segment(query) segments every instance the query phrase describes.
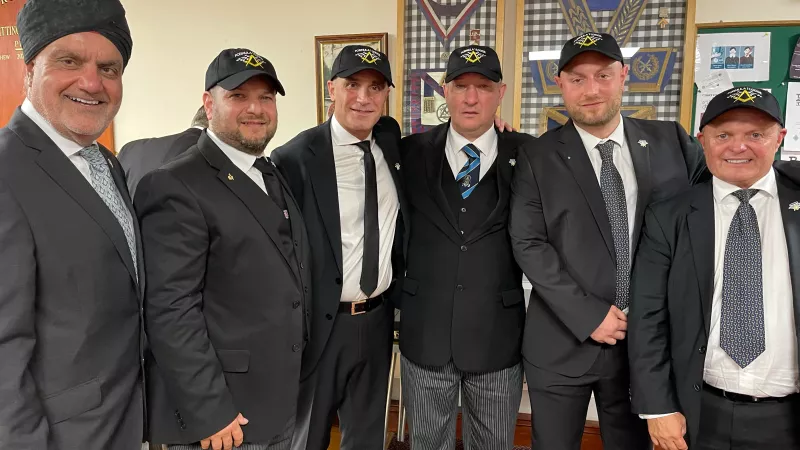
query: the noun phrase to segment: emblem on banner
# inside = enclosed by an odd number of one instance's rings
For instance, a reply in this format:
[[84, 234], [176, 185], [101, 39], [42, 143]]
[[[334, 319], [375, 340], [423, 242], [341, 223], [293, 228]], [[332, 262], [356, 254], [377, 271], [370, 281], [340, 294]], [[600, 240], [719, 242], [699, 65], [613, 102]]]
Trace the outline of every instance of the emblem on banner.
[[648, 0], [588, 0], [557, 0], [572, 35], [577, 36], [584, 33], [600, 31], [597, 27], [592, 15], [592, 11], [614, 10], [615, 12], [607, 28], [606, 32], [615, 38], [621, 47], [626, 45], [629, 41], [641, 15], [645, 8]]
[[450, 117], [444, 97], [444, 80], [446, 73], [444, 69], [418, 69], [409, 71], [409, 77], [411, 81], [411, 90], [407, 103], [412, 132], [422, 132], [448, 121]]
[[531, 75], [538, 94], [540, 95], [547, 94], [558, 94], [561, 92], [555, 80], [555, 79], [558, 74], [558, 60], [535, 60], [533, 61], [529, 61], [529, 66]]
[[[436, 36], [445, 48], [449, 48], [449, 44], [455, 36], [466, 24], [483, 3], [485, 0], [469, 0], [465, 2], [453, 5], [443, 4], [443, 1], [429, 0], [416, 0], [417, 4]], [[479, 30], [472, 30], [469, 37], [474, 41], [475, 39], [472, 33], [478, 31], [478, 40], [480, 36]]]
[[630, 92], [649, 92], [656, 93], [663, 92], [668, 84], [673, 72], [676, 59], [677, 53], [674, 49], [666, 48], [642, 48], [630, 59], [630, 78], [628, 82], [628, 88]]

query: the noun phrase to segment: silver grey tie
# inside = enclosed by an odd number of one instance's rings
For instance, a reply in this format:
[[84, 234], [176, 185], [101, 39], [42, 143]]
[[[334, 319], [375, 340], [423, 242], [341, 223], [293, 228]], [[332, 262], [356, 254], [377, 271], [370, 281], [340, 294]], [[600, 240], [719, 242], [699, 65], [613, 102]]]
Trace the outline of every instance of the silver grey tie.
[[727, 237], [724, 258], [720, 338], [720, 347], [743, 369], [765, 351], [765, 338], [762, 275], [762, 258], [759, 228], [756, 214], [749, 200], [758, 192], [757, 188], [734, 191], [732, 195], [739, 199], [740, 203], [732, 219]]
[[133, 262], [135, 267], [137, 267], [137, 260], [135, 236], [132, 216], [129, 209], [125, 205], [113, 179], [109, 168], [105, 158], [100, 151], [96, 143], [90, 146], [82, 149], [77, 153], [89, 163], [90, 171], [91, 185], [116, 218], [124, 233]]
[[616, 291], [614, 304], [621, 310], [627, 309], [629, 302], [630, 270], [630, 243], [627, 206], [624, 187], [621, 176], [614, 164], [613, 159], [614, 141], [608, 140], [596, 146], [600, 153], [602, 161], [600, 179], [600, 185], [611, 227], [616, 257], [616, 275], [615, 279]]

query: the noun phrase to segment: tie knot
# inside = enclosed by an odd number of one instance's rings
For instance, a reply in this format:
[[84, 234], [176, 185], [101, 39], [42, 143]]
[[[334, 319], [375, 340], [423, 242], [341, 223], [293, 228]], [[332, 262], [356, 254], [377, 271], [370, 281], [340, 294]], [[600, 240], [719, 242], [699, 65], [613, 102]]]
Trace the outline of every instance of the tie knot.
[[481, 158], [480, 157], [480, 151], [474, 144], [470, 143], [462, 147], [462, 151], [468, 156], [470, 160], [477, 159]]
[[367, 140], [359, 142], [355, 144], [360, 148], [366, 153], [370, 153], [371, 151], [371, 142]]
[[599, 150], [602, 159], [608, 159], [612, 158], [612, 156], [615, 144], [614, 140], [607, 140], [607, 141], [597, 144], [596, 148]]
[[274, 166], [268, 158], [264, 157], [257, 157], [254, 163], [254, 167], [264, 174], [272, 174], [274, 171]]
[[97, 144], [96, 143], [91, 145], [80, 150], [78, 154], [86, 160], [91, 166], [96, 168], [104, 166], [106, 163], [105, 159], [101, 153]]
[[749, 203], [749, 200], [760, 190], [756, 189], [741, 189], [732, 193], [732, 195], [739, 199], [742, 204]]

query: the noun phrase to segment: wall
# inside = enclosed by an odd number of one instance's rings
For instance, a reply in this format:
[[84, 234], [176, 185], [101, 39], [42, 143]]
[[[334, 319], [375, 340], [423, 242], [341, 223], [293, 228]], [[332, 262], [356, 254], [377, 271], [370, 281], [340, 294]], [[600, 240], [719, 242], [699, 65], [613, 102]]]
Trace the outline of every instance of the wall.
[[800, 19], [800, 0], [761, 0], [757, 2], [750, 0], [696, 0], [696, 23], [719, 22], [765, 21], [796, 20]]
[[116, 149], [134, 139], [177, 133], [188, 127], [192, 117], [201, 103], [205, 72], [212, 59], [224, 48], [247, 47], [264, 56], [272, 62], [287, 93], [286, 97], [278, 97], [279, 127], [269, 149], [287, 141], [303, 130], [316, 125], [316, 113], [314, 35], [389, 32], [389, 59], [394, 66], [396, 27], [396, 0], [346, 0], [336, 1], [314, 0], [168, 0], [123, 0], [134, 41], [133, 56], [124, 76], [124, 97], [122, 106], [115, 121]]

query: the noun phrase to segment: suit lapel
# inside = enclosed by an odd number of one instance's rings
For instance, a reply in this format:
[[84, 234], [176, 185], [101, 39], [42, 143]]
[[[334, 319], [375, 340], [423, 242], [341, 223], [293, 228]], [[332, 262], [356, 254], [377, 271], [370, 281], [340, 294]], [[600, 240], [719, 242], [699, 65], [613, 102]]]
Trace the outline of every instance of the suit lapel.
[[453, 214], [449, 203], [442, 188], [442, 172], [445, 161], [445, 151], [447, 132], [450, 125], [441, 125], [431, 136], [429, 143], [429, 148], [424, 152], [425, 156], [425, 163], [427, 175], [428, 187], [430, 195], [439, 209], [442, 217], [448, 222], [449, 227], [445, 226], [442, 228], [446, 233], [456, 237], [456, 242], [460, 241], [461, 237], [455, 216]]
[[705, 325], [706, 337], [710, 331], [711, 309], [713, 298], [714, 244], [714, 226], [715, 222], [712, 184], [710, 181], [696, 187], [687, 219], [689, 234], [699, 291], [701, 295], [702, 309]]
[[[387, 163], [388, 168], [393, 180], [400, 206], [401, 216], [405, 230], [409, 230], [410, 226], [408, 219], [408, 209], [403, 180], [400, 171], [400, 158], [398, 144], [399, 137], [392, 133], [384, 130], [380, 121], [373, 129], [373, 134], [377, 143], [380, 148]], [[407, 254], [407, 241], [405, 237], [408, 233], [405, 233], [403, 243], [403, 255]]]
[[594, 217], [610, 255], [616, 260], [611, 228], [598, 180], [590, 161], [583, 143], [571, 119], [560, 131], [560, 145], [558, 151], [565, 165], [570, 169], [586, 200]]
[[[137, 270], [134, 265], [123, 229], [112, 212], [81, 173], [59, 148], [18, 108], [8, 125], [20, 138], [27, 146], [39, 150], [39, 155], [36, 160], [37, 164], [97, 223], [111, 241], [134, 281], [136, 280]], [[118, 188], [124, 199], [129, 197], [123, 183], [121, 188], [118, 180], [114, 178]], [[112, 175], [120, 168], [113, 168]], [[137, 239], [137, 250], [140, 243]], [[132, 215], [134, 221], [136, 216]]]
[[333, 148], [331, 139], [330, 120], [317, 128], [317, 133], [309, 147], [313, 155], [308, 163], [309, 178], [313, 187], [317, 204], [337, 265], [340, 274], [343, 274], [341, 231], [339, 204], [335, 162], [334, 163]]
[[[776, 171], [779, 201], [787, 247], [787, 251], [789, 260], [790, 276], [792, 287], [796, 333], [797, 338], [800, 343], [800, 212], [789, 208], [789, 205], [800, 200], [800, 186], [784, 175]], [[798, 347], [800, 354], [800, 344]]]
[[642, 224], [644, 210], [649, 203], [651, 188], [650, 157], [651, 145], [647, 140], [645, 135], [635, 121], [623, 117], [624, 125], [625, 137], [627, 141], [628, 148], [632, 158], [637, 184], [638, 191], [632, 239], [632, 247], [634, 255], [637, 248]]
[[291, 258], [286, 248], [282, 245], [278, 230], [284, 217], [282, 212], [250, 178], [230, 161], [204, 131], [198, 142], [198, 148], [212, 167], [218, 170], [217, 178], [234, 194], [241, 200], [276, 246], [286, 261], [287, 265], [291, 268]]

